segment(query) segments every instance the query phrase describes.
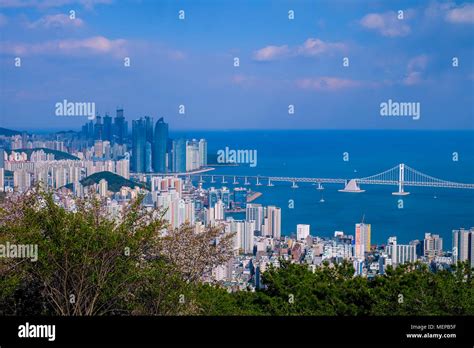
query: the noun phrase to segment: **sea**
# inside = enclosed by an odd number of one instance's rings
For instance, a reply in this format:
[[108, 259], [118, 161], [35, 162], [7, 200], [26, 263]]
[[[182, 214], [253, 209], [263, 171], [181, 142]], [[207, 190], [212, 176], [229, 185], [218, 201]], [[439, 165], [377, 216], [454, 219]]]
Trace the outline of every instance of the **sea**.
[[[208, 143], [208, 153], [211, 158], [216, 156], [218, 151], [227, 148], [237, 150], [256, 150], [257, 160], [254, 167], [244, 163], [238, 166], [218, 167], [207, 174], [248, 175], [326, 178], [360, 178], [380, 173], [402, 163], [430, 176], [444, 180], [462, 183], [474, 184], [474, 131], [358, 130], [236, 130], [202, 131], [193, 130], [169, 133], [172, 138], [206, 139]], [[299, 188], [292, 188], [290, 183], [276, 183], [272, 186], [246, 186], [263, 194], [254, 203], [279, 206], [282, 210], [282, 235], [296, 234], [296, 224], [309, 224], [311, 235], [330, 237], [338, 230], [348, 234], [355, 234], [355, 223], [363, 222], [371, 224], [372, 244], [385, 244], [389, 236], [397, 236], [399, 244], [416, 239], [422, 240], [427, 232], [438, 234], [443, 238], [443, 249], [451, 250], [452, 229], [474, 227], [474, 190], [425, 187], [405, 187], [411, 194], [404, 196], [395, 196], [391, 193], [398, 190], [396, 186], [380, 185], [361, 185], [362, 193], [346, 193], [337, 191], [343, 188], [343, 184], [326, 184], [323, 191], [310, 184], [299, 184]], [[235, 186], [230, 177], [225, 185], [214, 183], [214, 187], [226, 186], [232, 190]], [[244, 218], [244, 213], [236, 213], [233, 218]], [[208, 181], [203, 187], [212, 186]], [[239, 186], [244, 187], [241, 179]]]

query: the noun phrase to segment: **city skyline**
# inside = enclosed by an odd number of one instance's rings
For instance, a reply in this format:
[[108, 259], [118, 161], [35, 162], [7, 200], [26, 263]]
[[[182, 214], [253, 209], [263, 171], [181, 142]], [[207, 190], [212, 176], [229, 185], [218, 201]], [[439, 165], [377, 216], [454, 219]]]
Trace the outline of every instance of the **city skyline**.
[[[474, 129], [472, 114], [473, 54], [471, 49], [474, 5], [460, 1], [452, 2], [368, 2], [366, 7], [346, 1], [296, 2], [244, 2], [237, 4], [216, 1], [206, 10], [189, 1], [140, 2], [138, 7], [133, 2], [100, 1], [34, 2], [3, 1], [0, 7], [0, 72], [2, 76], [0, 126], [8, 128], [24, 130], [59, 129], [78, 129], [84, 121], [84, 117], [56, 117], [53, 105], [64, 100], [95, 103], [98, 115], [113, 114], [117, 107], [123, 107], [127, 121], [148, 115], [156, 118], [165, 117], [173, 129], [470, 129]], [[419, 104], [421, 112], [419, 119], [380, 116], [380, 105], [389, 101]], [[125, 28], [119, 18], [125, 14], [128, 20]], [[21, 58], [21, 66], [16, 66], [16, 58]], [[69, 18], [73, 9], [75, 18]]]

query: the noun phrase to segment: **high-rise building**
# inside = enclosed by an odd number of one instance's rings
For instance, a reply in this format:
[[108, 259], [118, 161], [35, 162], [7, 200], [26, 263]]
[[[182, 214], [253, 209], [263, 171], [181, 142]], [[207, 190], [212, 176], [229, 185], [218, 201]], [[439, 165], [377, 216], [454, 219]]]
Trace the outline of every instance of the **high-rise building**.
[[141, 173], [145, 172], [146, 154], [146, 128], [144, 120], [141, 118], [138, 120], [134, 120], [132, 123], [132, 170]]
[[244, 244], [242, 240], [243, 240], [244, 236], [245, 223], [244, 221], [231, 219], [230, 222], [230, 232], [234, 234], [233, 239], [233, 249], [235, 250], [244, 249]]
[[355, 257], [362, 259], [365, 257], [365, 252], [370, 251], [371, 239], [371, 224], [358, 223], [355, 227]]
[[5, 182], [5, 169], [2, 167], [0, 167], [0, 192], [4, 192]]
[[94, 140], [94, 122], [91, 120], [87, 125], [87, 137], [88, 141], [93, 140]]
[[415, 247], [417, 258], [420, 257], [424, 256], [424, 242], [422, 242], [419, 240], [413, 240], [409, 242], [410, 245], [414, 245]]
[[224, 214], [225, 206], [223, 202], [219, 199], [216, 203], [214, 207], [214, 220], [224, 220]]
[[130, 164], [128, 159], [123, 159], [116, 162], [116, 174], [117, 174], [129, 180], [130, 176], [129, 172]]
[[103, 119], [103, 140], [112, 141], [113, 136], [112, 117], [111, 117], [107, 114], [106, 114]]
[[260, 204], [249, 203], [246, 207], [246, 221], [255, 221], [256, 231], [261, 231], [262, 230], [262, 226], [264, 222], [264, 209], [262, 205]]
[[471, 267], [474, 267], [474, 227], [469, 230], [462, 228], [458, 230], [452, 230], [452, 254], [453, 262], [455, 263], [459, 261], [462, 262], [468, 261]]
[[153, 169], [155, 172], [164, 173], [167, 171], [166, 164], [167, 145], [168, 141], [168, 124], [164, 122], [164, 118], [161, 118], [156, 122], [155, 129], [153, 148]]
[[149, 172], [147, 173], [153, 172], [152, 163], [152, 144], [148, 141], [146, 141], [145, 148], [145, 172]]
[[94, 144], [94, 156], [98, 158], [102, 158], [103, 156], [103, 144], [102, 140], [96, 140]]
[[207, 166], [207, 143], [205, 139], [200, 139], [199, 144], [198, 142], [199, 156], [199, 166], [202, 167]]
[[109, 160], [111, 159], [111, 146], [109, 141], [103, 141], [103, 155], [104, 159]]
[[153, 118], [149, 116], [145, 116], [146, 130], [146, 141], [150, 143], [151, 144], [153, 144], [154, 139], [153, 138]]
[[120, 108], [116, 110], [116, 116], [114, 120], [114, 130], [115, 142], [120, 145], [124, 144], [125, 139], [127, 136], [128, 130], [128, 126], [125, 120], [123, 108]]
[[94, 126], [94, 139], [97, 140], [102, 140], [103, 138], [103, 130], [102, 117], [100, 116], [96, 116], [95, 120], [96, 122]]
[[255, 221], [245, 221], [244, 223], [244, 227], [242, 236], [241, 241], [241, 249], [242, 247], [244, 253], [248, 254], [253, 253], [254, 245], [254, 237], [256, 228], [255, 223]]
[[14, 187], [18, 192], [22, 192], [26, 190], [31, 187], [31, 175], [28, 171], [24, 170], [15, 170], [14, 173]]
[[196, 141], [196, 139], [194, 139], [190, 141], [187, 141], [186, 150], [186, 171], [192, 171], [200, 168], [200, 159], [199, 146], [199, 142]]
[[438, 235], [437, 234], [425, 233], [424, 244], [424, 256], [428, 258], [430, 260], [434, 259], [437, 256], [442, 256], [443, 254], [443, 239]]
[[5, 160], [4, 158], [5, 156], [5, 152], [3, 148], [1, 146], [0, 148], [0, 168], [4, 168], [5, 166], [5, 162], [4, 164]]
[[222, 187], [220, 190], [220, 197], [226, 209], [227, 207], [227, 210], [230, 206], [230, 192], [228, 188], [226, 187]]
[[417, 260], [416, 251], [416, 246], [412, 244], [408, 245], [398, 244], [397, 241], [397, 237], [389, 237], [388, 242], [386, 248], [387, 254], [391, 261], [392, 266], [396, 267], [395, 266], [406, 263], [412, 263]]
[[173, 140], [172, 145], [172, 155], [173, 153], [172, 159], [172, 163], [173, 161], [172, 167], [174, 172], [185, 172], [186, 170], [186, 140], [182, 138], [181, 139]]
[[74, 183], [73, 181], [73, 193], [78, 197], [83, 197], [84, 195], [84, 187], [79, 181], [75, 181]]
[[211, 187], [208, 192], [208, 204], [210, 208], [214, 208], [215, 205], [219, 199], [219, 194], [218, 190], [213, 187]]
[[267, 230], [268, 234], [272, 236], [273, 238], [278, 239], [281, 237], [281, 208], [274, 206], [268, 206], [267, 209], [267, 216], [268, 228]]
[[306, 224], [297, 224], [297, 240], [303, 240], [307, 238], [310, 234], [310, 225]]
[[99, 182], [98, 186], [99, 190], [99, 194], [101, 197], [105, 197], [107, 196], [108, 188], [108, 183], [105, 179], [101, 179]]

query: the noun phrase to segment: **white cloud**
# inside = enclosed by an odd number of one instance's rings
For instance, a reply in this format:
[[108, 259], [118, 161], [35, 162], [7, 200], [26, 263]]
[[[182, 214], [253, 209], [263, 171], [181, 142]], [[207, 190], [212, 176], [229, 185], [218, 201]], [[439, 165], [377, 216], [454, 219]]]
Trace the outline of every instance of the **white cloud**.
[[303, 56], [312, 57], [337, 51], [342, 51], [346, 49], [346, 45], [339, 42], [326, 42], [316, 38], [309, 38], [302, 44], [297, 46], [291, 47], [287, 45], [277, 46], [267, 46], [254, 52], [253, 59], [259, 61], [269, 61], [298, 56]]
[[329, 77], [325, 76], [325, 77], [310, 78], [306, 78], [295, 81], [298, 88], [305, 89], [309, 89], [321, 91], [326, 90], [332, 91], [350, 88], [360, 87], [364, 84], [359, 81], [334, 77]]
[[33, 29], [40, 28], [45, 28], [49, 29], [49, 28], [72, 27], [80, 27], [84, 25], [84, 21], [79, 18], [71, 19], [68, 15], [64, 14], [57, 14], [55, 15], [49, 15], [45, 16], [34, 22], [28, 24], [28, 27]]
[[405, 10], [404, 13], [404, 19], [398, 19], [398, 14], [393, 11], [382, 13], [370, 13], [365, 16], [360, 20], [360, 24], [367, 29], [375, 31], [384, 36], [389, 37], [401, 37], [406, 36], [410, 34], [411, 30], [410, 26], [406, 22], [411, 16], [413, 12], [410, 10]]
[[474, 4], [470, 3], [465, 3], [458, 5], [453, 2], [444, 2], [440, 3], [436, 2], [433, 2], [426, 8], [425, 13], [426, 17], [432, 20], [441, 19], [445, 21], [450, 23], [459, 24], [474, 23]]
[[282, 45], [284, 46], [267, 46], [261, 49], [257, 50], [254, 54], [254, 59], [258, 61], [269, 61], [278, 59], [289, 56], [289, 49], [287, 45]]
[[463, 24], [464, 23], [470, 23], [470, 24], [474, 23], [474, 4], [464, 4], [457, 7], [453, 8], [447, 11], [445, 18], [447, 22]]
[[414, 85], [419, 84], [423, 82], [423, 73], [427, 66], [429, 60], [427, 55], [419, 55], [409, 60], [407, 67], [407, 74], [403, 80], [403, 84], [408, 85]]
[[123, 39], [112, 40], [102, 36], [93, 37], [82, 39], [73, 39], [49, 41], [38, 43], [20, 43], [0, 42], [0, 52], [5, 54], [22, 55], [45, 54], [81, 55], [88, 54], [111, 54], [117, 56], [124, 56], [127, 50], [126, 47], [127, 41]]
[[347, 47], [342, 43], [337, 43], [325, 42], [319, 39], [309, 38], [298, 48], [297, 52], [302, 55], [309, 56], [316, 56], [320, 55], [324, 53], [336, 51], [340, 50], [341, 51]]

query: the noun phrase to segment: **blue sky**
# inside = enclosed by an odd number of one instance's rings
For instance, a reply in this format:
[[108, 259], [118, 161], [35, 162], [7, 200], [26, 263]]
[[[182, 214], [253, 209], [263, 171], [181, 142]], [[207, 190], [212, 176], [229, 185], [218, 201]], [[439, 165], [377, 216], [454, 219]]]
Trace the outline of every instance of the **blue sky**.
[[[76, 102], [95, 102], [97, 113], [115, 115], [115, 107], [122, 106], [129, 121], [142, 116], [164, 117], [172, 129], [419, 129], [474, 129], [474, 3], [461, 1], [257, 1], [205, 1], [21, 0], [0, 0], [0, 126], [15, 129], [76, 129], [86, 121], [86, 117], [59, 117], [54, 115], [55, 103], [65, 100]], [[420, 102], [421, 118], [380, 117], [380, 103], [388, 101]], [[459, 58], [459, 67], [452, 67], [452, 57]], [[178, 114], [179, 104], [185, 105], [186, 114]], [[294, 10], [295, 20], [288, 20], [288, 10]], [[124, 67], [124, 57], [130, 57], [131, 67]], [[179, 10], [185, 10], [185, 20], [178, 19]], [[14, 67], [15, 57], [21, 58], [21, 67]], [[343, 57], [349, 57], [349, 67], [343, 67]], [[74, 21], [69, 18], [70, 9], [77, 13]], [[289, 104], [294, 105], [295, 114], [288, 114]], [[239, 57], [240, 67], [234, 67], [234, 57]], [[403, 19], [397, 19], [399, 9], [403, 11]]]

